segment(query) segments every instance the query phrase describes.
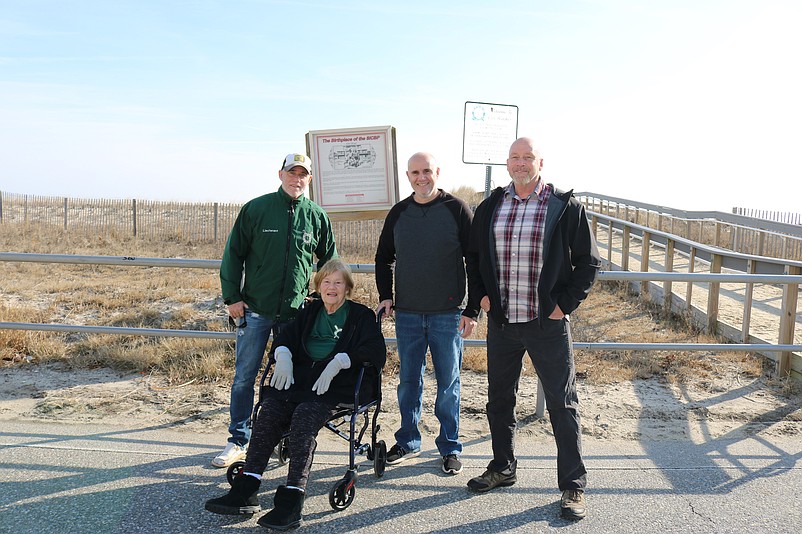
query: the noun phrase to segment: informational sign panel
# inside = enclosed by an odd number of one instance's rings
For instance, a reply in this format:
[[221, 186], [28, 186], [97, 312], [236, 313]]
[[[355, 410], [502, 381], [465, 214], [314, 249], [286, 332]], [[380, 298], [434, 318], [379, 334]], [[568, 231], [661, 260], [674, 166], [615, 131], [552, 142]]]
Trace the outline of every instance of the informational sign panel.
[[510, 145], [517, 139], [518, 117], [518, 107], [514, 105], [509, 105], [467, 101], [465, 104], [464, 117], [463, 162], [469, 164], [500, 165], [506, 164]]
[[387, 210], [399, 200], [395, 146], [395, 128], [388, 126], [310, 131], [307, 135], [307, 145], [313, 164], [311, 198], [328, 212]]

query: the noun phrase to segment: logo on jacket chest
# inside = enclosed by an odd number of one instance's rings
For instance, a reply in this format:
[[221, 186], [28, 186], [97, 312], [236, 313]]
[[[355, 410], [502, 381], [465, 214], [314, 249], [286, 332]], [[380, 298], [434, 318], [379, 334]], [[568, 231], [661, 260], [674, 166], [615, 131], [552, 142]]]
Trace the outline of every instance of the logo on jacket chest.
[[336, 325], [333, 325], [333, 336], [335, 339], [339, 339], [339, 336], [342, 330], [342, 328]]

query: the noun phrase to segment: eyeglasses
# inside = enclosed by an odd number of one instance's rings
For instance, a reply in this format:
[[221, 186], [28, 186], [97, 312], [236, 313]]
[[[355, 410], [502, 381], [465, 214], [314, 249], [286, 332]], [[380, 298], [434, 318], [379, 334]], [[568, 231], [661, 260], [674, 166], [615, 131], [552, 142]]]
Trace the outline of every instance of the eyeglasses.
[[244, 328], [248, 325], [244, 316], [236, 318], [229, 316], [228, 319], [229, 325], [233, 328]]

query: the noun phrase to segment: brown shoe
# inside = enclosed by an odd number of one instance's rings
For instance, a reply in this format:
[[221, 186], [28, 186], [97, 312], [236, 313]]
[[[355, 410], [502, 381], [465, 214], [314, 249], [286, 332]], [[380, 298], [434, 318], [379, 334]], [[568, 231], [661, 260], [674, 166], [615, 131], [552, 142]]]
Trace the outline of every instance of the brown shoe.
[[467, 486], [472, 490], [478, 492], [486, 492], [498, 487], [510, 486], [516, 483], [517, 479], [515, 473], [504, 474], [490, 469], [487, 469], [481, 476], [475, 477], [468, 481]]
[[561, 509], [561, 516], [566, 519], [573, 520], [578, 520], [583, 518], [586, 516], [586, 512], [584, 496], [584, 490], [580, 489], [570, 489], [562, 492], [562, 495], [560, 503]]

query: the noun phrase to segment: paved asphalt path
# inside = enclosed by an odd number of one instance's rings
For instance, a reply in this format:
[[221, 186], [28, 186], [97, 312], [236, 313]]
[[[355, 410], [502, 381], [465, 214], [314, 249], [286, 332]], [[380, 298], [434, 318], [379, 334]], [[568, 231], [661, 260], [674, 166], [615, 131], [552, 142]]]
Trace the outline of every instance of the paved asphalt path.
[[[435, 448], [424, 450], [420, 457], [388, 469], [380, 479], [363, 456], [354, 503], [343, 512], [333, 512], [328, 501], [328, 489], [343, 475], [347, 461], [346, 442], [326, 431], [321, 437], [304, 510], [303, 532], [525, 532], [796, 533], [802, 531], [802, 442], [797, 438], [764, 438], [759, 435], [740, 440], [680, 441], [585, 441], [585, 456], [589, 471], [588, 518], [574, 523], [559, 518], [554, 446], [551, 440], [520, 435], [516, 446], [519, 456], [518, 484], [480, 495], [470, 493], [465, 486], [468, 479], [482, 472], [491, 454], [488, 439], [467, 443], [463, 457], [466, 469], [456, 477], [442, 474]], [[173, 427], [136, 429], [53, 423], [4, 421], [0, 436], [0, 533], [79, 533], [264, 532], [253, 517], [220, 516], [203, 510], [205, 500], [227, 492], [224, 471], [210, 467], [209, 461], [225, 440], [225, 434], [194, 434]], [[285, 478], [286, 468], [271, 462], [260, 497], [263, 507], [270, 509], [273, 488]]]

